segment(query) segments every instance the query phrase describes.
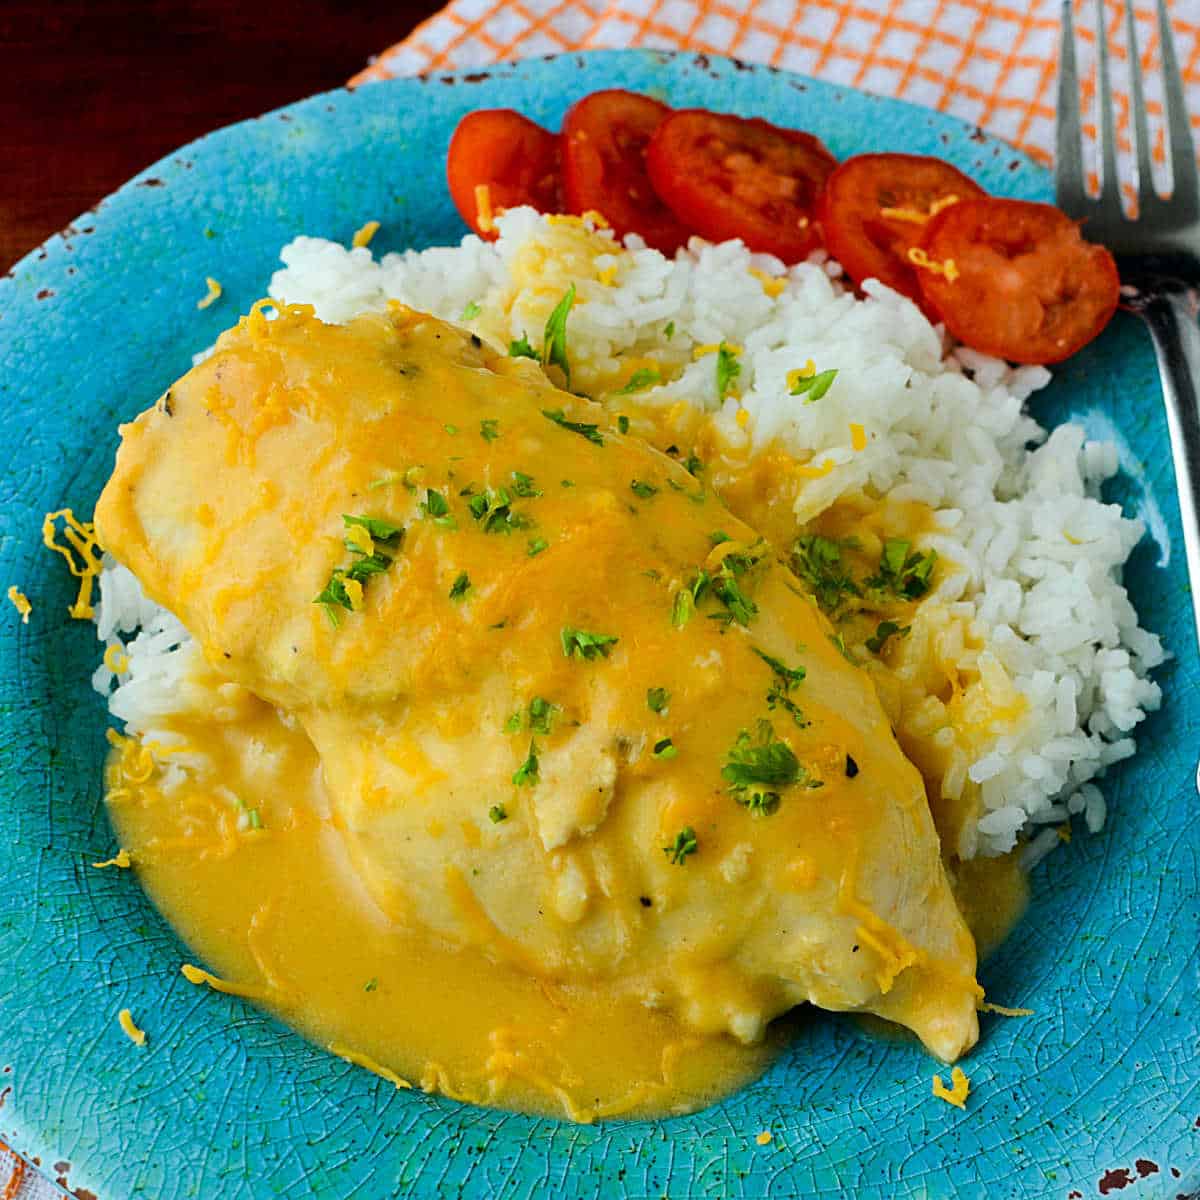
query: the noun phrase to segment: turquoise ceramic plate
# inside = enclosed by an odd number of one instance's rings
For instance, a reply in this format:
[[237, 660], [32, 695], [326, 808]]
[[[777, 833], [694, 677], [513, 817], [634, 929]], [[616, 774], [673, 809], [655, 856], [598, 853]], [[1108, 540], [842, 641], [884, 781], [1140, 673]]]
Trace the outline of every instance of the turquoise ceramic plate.
[[[28, 627], [5, 615], [0, 664], [0, 1137], [45, 1162], [70, 1161], [70, 1182], [107, 1200], [327, 1196], [734, 1196], [898, 1198], [1094, 1196], [1130, 1179], [1133, 1196], [1166, 1197], [1200, 1186], [1200, 1049], [1197, 1045], [1199, 821], [1193, 776], [1200, 737], [1200, 690], [1167, 443], [1151, 351], [1139, 327], [1123, 316], [1035, 402], [1043, 422], [1075, 417], [1116, 432], [1127, 467], [1111, 498], [1162, 518], [1133, 556], [1126, 577], [1145, 624], [1166, 635], [1178, 658], [1160, 673], [1167, 706], [1141, 729], [1139, 755], [1107, 781], [1111, 818], [1101, 837], [1078, 837], [1037, 871], [1029, 916], [982, 973], [989, 992], [1036, 1011], [1020, 1022], [985, 1017], [982, 1042], [968, 1064], [973, 1091], [965, 1113], [930, 1098], [931, 1060], [912, 1045], [876, 1042], [842, 1018], [804, 1020], [791, 1050], [757, 1083], [716, 1107], [684, 1119], [580, 1128], [404, 1093], [319, 1051], [239, 1001], [190, 987], [177, 973], [183, 949], [128, 873], [91, 871], [87, 864], [116, 850], [100, 800], [104, 712], [87, 682], [98, 648], [90, 627], [68, 620], [69, 580], [38, 542], [42, 513], [67, 503], [89, 512], [112, 462], [117, 426], [149, 403], [227, 323], [263, 292], [280, 245], [302, 231], [345, 240], [369, 217], [384, 222], [375, 249], [453, 241], [463, 233], [442, 182], [445, 151], [457, 119], [478, 106], [513, 106], [555, 128], [570, 101], [598, 87], [629, 86], [680, 104], [734, 110], [817, 131], [837, 155], [894, 148], [945, 156], [999, 194], [1049, 198], [1049, 176], [1013, 150], [943, 115], [788, 75], [714, 59], [622, 52], [539, 60], [468, 75], [396, 82], [318, 97], [209, 136], [154, 166], [21, 263], [0, 285], [0, 588], [19, 582], [36, 606]], [[135, 1054], [113, 1019], [123, 1005], [153, 1019], [153, 1045]], [[203, 313], [195, 308], [208, 274], [225, 284], [225, 299]], [[765, 1149], [753, 1137], [766, 1127], [776, 1135]]]

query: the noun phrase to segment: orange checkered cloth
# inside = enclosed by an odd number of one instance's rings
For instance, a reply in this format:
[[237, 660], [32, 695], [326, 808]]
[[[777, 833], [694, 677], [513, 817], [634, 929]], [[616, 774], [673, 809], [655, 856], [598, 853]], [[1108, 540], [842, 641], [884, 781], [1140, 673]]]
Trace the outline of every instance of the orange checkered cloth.
[[[1061, 0], [577, 0], [456, 0], [376, 58], [352, 83], [463, 68], [559, 52], [605, 48], [648, 47], [732, 55], [950, 112], [1012, 142], [1047, 163], [1053, 149], [1057, 48]], [[1171, 6], [1177, 56], [1184, 71], [1194, 126], [1200, 131], [1200, 0], [1178, 0]], [[1161, 87], [1156, 70], [1159, 48], [1154, 0], [1135, 0], [1137, 28], [1158, 162], [1162, 162]], [[1114, 49], [1119, 130], [1126, 156], [1129, 152], [1123, 0], [1104, 0], [1109, 43]], [[1080, 39], [1079, 55], [1085, 112], [1094, 95], [1095, 7], [1092, 0], [1075, 0]]]

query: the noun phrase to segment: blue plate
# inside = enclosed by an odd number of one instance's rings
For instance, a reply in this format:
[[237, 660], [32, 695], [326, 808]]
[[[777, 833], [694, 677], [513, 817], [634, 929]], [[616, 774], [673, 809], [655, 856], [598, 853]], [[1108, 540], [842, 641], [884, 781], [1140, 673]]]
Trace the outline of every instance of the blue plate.
[[[129, 419], [190, 365], [190, 356], [264, 291], [280, 245], [303, 231], [346, 241], [367, 218], [384, 222], [374, 250], [453, 241], [463, 233], [443, 185], [446, 144], [459, 117], [477, 107], [512, 106], [555, 128], [570, 101], [601, 86], [640, 89], [672, 102], [741, 112], [816, 131], [837, 155], [893, 148], [944, 156], [999, 194], [1049, 198], [1049, 175], [1006, 145], [943, 115], [770, 70], [706, 57], [619, 51], [532, 61], [478, 73], [394, 82], [324, 95], [211, 135], [158, 163], [23, 261], [0, 284], [1, 589], [19, 583], [36, 606], [28, 627], [7, 613], [0, 662], [0, 1137], [45, 1162], [70, 1161], [70, 1183], [110, 1200], [306, 1196], [737, 1196], [897, 1198], [1093, 1196], [1129, 1178], [1133, 1197], [1161, 1197], [1200, 1187], [1200, 1050], [1197, 1045], [1200, 822], [1193, 778], [1200, 720], [1200, 688], [1165, 425], [1149, 343], [1133, 320], [1120, 315], [1100, 340], [1068, 363], [1035, 405], [1043, 422], [1112, 417], [1127, 466], [1112, 499], [1163, 518], [1132, 558], [1125, 578], [1145, 624], [1166, 635], [1178, 658], [1160, 673], [1167, 706], [1139, 730], [1139, 753], [1104, 784], [1112, 816], [1100, 837], [1079, 836], [1036, 872], [1029, 916], [981, 974], [990, 993], [1036, 1010], [1022, 1021], [985, 1017], [966, 1112], [931, 1099], [932, 1061], [914, 1046], [874, 1041], [848, 1020], [814, 1015], [766, 1077], [714, 1108], [682, 1119], [580, 1128], [403, 1092], [318, 1050], [240, 1001], [191, 987], [177, 973], [183, 949], [130, 874], [87, 867], [116, 849], [100, 799], [105, 712], [86, 682], [98, 655], [93, 630], [65, 614], [72, 591], [59, 562], [39, 547], [41, 514], [66, 503], [88, 512], [111, 466], [118, 422]], [[113, 1020], [120, 1007], [155, 1016], [153, 1044], [135, 1053]], [[225, 284], [225, 297], [206, 312], [195, 309], [209, 274]], [[758, 1148], [754, 1134], [769, 1127], [775, 1140]]]

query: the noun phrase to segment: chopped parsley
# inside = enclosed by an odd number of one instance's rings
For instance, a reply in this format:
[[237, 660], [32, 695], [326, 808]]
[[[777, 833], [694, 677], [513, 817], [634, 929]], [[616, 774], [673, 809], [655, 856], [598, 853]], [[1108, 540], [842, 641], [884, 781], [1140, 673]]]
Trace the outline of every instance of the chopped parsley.
[[660, 489], [656, 486], [646, 482], [634, 479], [631, 483], [630, 488], [640, 499], [649, 499], [658, 493]]
[[778, 809], [781, 789], [795, 785], [814, 787], [821, 786], [819, 782], [810, 781], [807, 772], [787, 743], [777, 738], [770, 720], [759, 720], [757, 740], [752, 740], [748, 731], [742, 730], [730, 751], [721, 773], [738, 803], [759, 815], [768, 815]]
[[527, 552], [530, 557], [536, 556], [546, 550], [549, 546], [549, 542], [540, 536], [529, 539]]
[[482, 309], [478, 302], [472, 300], [465, 306], [460, 315], [460, 320], [465, 321], [472, 320], [481, 314]]
[[[758, 613], [757, 606], [742, 589], [739, 578], [758, 566], [767, 556], [765, 543], [760, 542], [745, 552], [730, 552], [722, 559], [718, 573], [712, 580], [713, 593], [726, 609], [725, 613], [716, 615], [715, 619], [720, 619], [747, 627]], [[695, 600], [701, 599], [697, 593]]]
[[454, 600], [460, 600], [465, 597], [472, 585], [468, 573], [464, 571], [459, 574], [454, 581], [449, 591], [449, 599]]
[[344, 525], [348, 528], [357, 526], [365, 529], [373, 539], [389, 544], [397, 542], [402, 535], [403, 531], [402, 527], [381, 519], [343, 514], [342, 518]]
[[844, 543], [815, 534], [806, 534], [797, 539], [792, 548], [791, 566], [798, 578], [807, 585], [823, 611], [830, 612], [836, 610], [847, 596], [861, 597], [861, 589], [843, 565], [841, 556]]
[[398, 547], [403, 535], [403, 528], [381, 519], [343, 514], [343, 524], [348, 529], [363, 529], [366, 535], [359, 534], [359, 540], [346, 539], [345, 546], [356, 558], [348, 568], [334, 568], [324, 588], [312, 602], [321, 605], [335, 628], [341, 623], [337, 608], [353, 611], [361, 605], [364, 586], [369, 579], [384, 572], [392, 565], [393, 556], [374, 547], [377, 540], [393, 551]]
[[652, 753], [654, 758], [667, 760], [675, 758], [678, 754], [678, 749], [675, 747], [671, 738], [667, 737], [656, 742], [653, 747]]
[[506, 719], [503, 730], [506, 734], [514, 734], [520, 731], [522, 722], [522, 711], [518, 709]]
[[516, 787], [527, 786], [534, 786], [538, 783], [539, 769], [539, 763], [536, 748], [536, 742], [531, 738], [527, 757], [512, 776], [512, 782]]
[[734, 388], [735, 382], [741, 373], [741, 366], [735, 353], [723, 341], [718, 348], [716, 363], [716, 383], [718, 400], [723, 400]]
[[683, 588], [675, 594], [672, 610], [671, 622], [674, 628], [682, 628], [686, 626], [694, 612], [694, 602], [692, 594], [688, 588]]
[[878, 572], [866, 581], [868, 587], [909, 600], [917, 599], [926, 594], [929, 589], [933, 572], [937, 559], [936, 551], [930, 550], [924, 553], [912, 551], [910, 542], [902, 539], [889, 539], [883, 545]]
[[618, 636], [598, 634], [564, 626], [560, 634], [561, 643], [564, 656], [569, 658], [575, 656], [590, 661], [603, 657], [607, 658], [612, 648], [619, 640]]
[[670, 694], [667, 689], [660, 687], [654, 687], [647, 690], [647, 704], [649, 709], [656, 714], [660, 714], [666, 710], [670, 701]]
[[446, 423], [443, 427], [446, 433], [452, 436], [457, 434], [459, 431], [459, 427], [451, 423]]
[[508, 815], [504, 805], [493, 805], [489, 810], [488, 816], [492, 823], [497, 824], [506, 820]]
[[365, 984], [363, 988], [364, 992], [370, 993], [375, 991], [378, 987], [378, 982], [377, 978], [370, 978]]
[[521, 338], [510, 342], [508, 353], [509, 357], [524, 357], [534, 359], [535, 361], [539, 359], [539, 355], [529, 342], [527, 336], [523, 334]]
[[603, 437], [596, 424], [574, 422], [566, 419], [563, 409], [555, 410], [542, 410], [542, 415], [561, 427], [582, 436], [597, 446], [604, 446]]
[[728, 534], [721, 530], [717, 530], [709, 534], [709, 538], [710, 544], [714, 547], [728, 541], [732, 540]]
[[560, 707], [542, 697], [534, 697], [530, 702], [528, 708], [528, 723], [531, 730], [546, 735], [550, 733], [554, 715]]
[[660, 372], [652, 368], [636, 369], [627, 382], [616, 394], [625, 395], [637, 393], [662, 382]]
[[778, 659], [761, 651], [756, 647], [752, 647], [755, 653], [771, 668], [774, 678], [766, 696], [768, 708], [772, 711], [781, 709], [789, 713], [797, 725], [803, 727], [809, 723], [799, 705], [790, 698], [790, 692], [806, 678], [806, 670], [802, 667], [791, 668]]
[[500, 435], [498, 419], [487, 418], [480, 421], [480, 432], [481, 436], [485, 441], [490, 442], [496, 440]]
[[688, 857], [696, 853], [698, 849], [698, 841], [694, 830], [691, 826], [687, 826], [678, 832], [672, 842], [662, 847], [670, 862], [675, 865], [684, 865]]
[[515, 529], [528, 526], [528, 519], [512, 510], [512, 497], [506, 488], [493, 489], [489, 488], [482, 493], [471, 496], [468, 502], [468, 509], [473, 517], [478, 521], [486, 533], [508, 533]]
[[890, 620], [883, 620], [877, 626], [875, 633], [865, 641], [866, 648], [875, 654], [879, 654], [888, 640], [894, 636], [905, 636], [910, 632], [911, 626], [900, 626], [897, 622]]
[[704, 469], [704, 464], [695, 453], [693, 449], [683, 464], [688, 473], [698, 478]]
[[535, 498], [543, 494], [536, 486], [533, 477], [515, 470], [511, 472], [512, 482], [512, 490], [515, 495], [522, 498]]
[[675, 324], [672, 319], [665, 327], [663, 333], [666, 340], [671, 340], [675, 332]]
[[438, 526], [449, 529], [457, 529], [457, 521], [450, 512], [449, 504], [445, 496], [435, 489], [426, 488], [426, 500], [419, 505], [420, 511], [428, 518], [434, 521]]
[[827, 393], [838, 373], [837, 369], [831, 369], [806, 377], [795, 377], [789, 390], [792, 396], [804, 395], [804, 404], [814, 403], [819, 400]]
[[547, 319], [543, 336], [543, 346], [541, 358], [543, 365], [556, 365], [563, 371], [567, 388], [570, 389], [571, 371], [567, 352], [566, 329], [567, 319], [575, 300], [576, 290], [573, 282]]
[[630, 422], [627, 415], [622, 414], [618, 416], [617, 421], [618, 431], [622, 434], [627, 434], [630, 427]]

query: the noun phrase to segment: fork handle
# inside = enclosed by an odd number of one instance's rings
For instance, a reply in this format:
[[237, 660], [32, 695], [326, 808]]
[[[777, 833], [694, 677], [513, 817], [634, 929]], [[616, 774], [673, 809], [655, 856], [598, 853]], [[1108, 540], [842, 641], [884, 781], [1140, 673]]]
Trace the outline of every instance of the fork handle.
[[1200, 642], [1200, 326], [1197, 322], [1197, 298], [1194, 291], [1181, 282], [1160, 280], [1151, 292], [1143, 292], [1131, 306], [1142, 318], [1150, 330], [1158, 363], [1169, 428], [1197, 637]]

